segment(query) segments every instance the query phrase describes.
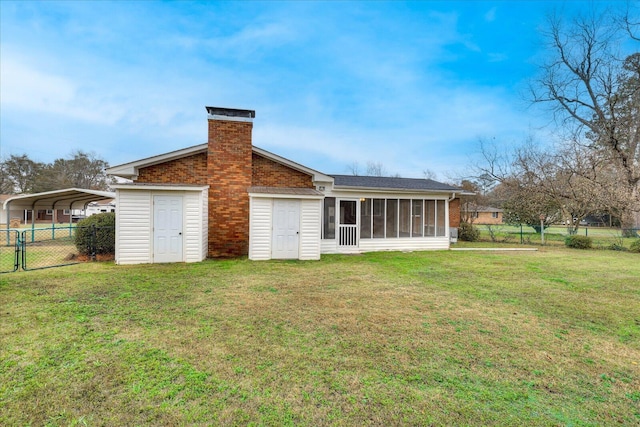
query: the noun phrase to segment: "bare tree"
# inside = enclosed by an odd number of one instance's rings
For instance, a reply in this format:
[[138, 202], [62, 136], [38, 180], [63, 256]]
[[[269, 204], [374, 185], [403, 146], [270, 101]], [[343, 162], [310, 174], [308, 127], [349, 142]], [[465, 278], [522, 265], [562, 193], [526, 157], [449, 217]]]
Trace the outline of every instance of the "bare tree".
[[380, 177], [387, 176], [387, 172], [385, 166], [380, 162], [367, 161], [367, 165], [366, 172], [366, 176], [373, 176]]
[[429, 169], [424, 169], [423, 172], [423, 177], [426, 179], [435, 180], [439, 179], [437, 177], [437, 174], [433, 171]]
[[356, 160], [349, 165], [348, 164], [347, 169], [351, 175], [358, 176], [360, 175], [359, 168], [359, 164]]
[[546, 30], [543, 35], [547, 44], [549, 56], [540, 66], [540, 75], [531, 85], [532, 102], [547, 105], [555, 115], [560, 129], [569, 132], [570, 140], [592, 150], [613, 166], [612, 176], [625, 190], [618, 193], [619, 199], [611, 201], [612, 207], [621, 211], [623, 226], [640, 226], [640, 54], [620, 57], [619, 50], [622, 42], [631, 40], [633, 35], [631, 31], [637, 20], [628, 12], [625, 19], [627, 27], [621, 26], [614, 13], [591, 10], [567, 24], [559, 15], [552, 15], [548, 18]]
[[608, 211], [610, 201], [614, 195], [615, 186], [610, 176], [612, 169], [606, 161], [594, 151], [578, 144], [566, 144], [557, 147], [545, 148], [531, 137], [523, 145], [516, 147], [510, 152], [499, 151], [493, 146], [484, 144], [482, 148], [485, 162], [477, 167], [478, 175], [487, 179], [492, 178], [500, 183], [492, 196], [502, 200], [502, 206], [505, 210], [505, 217], [509, 221], [527, 224], [539, 230], [541, 215], [546, 225], [561, 220], [569, 226], [572, 232], [576, 232], [582, 219], [592, 213]]

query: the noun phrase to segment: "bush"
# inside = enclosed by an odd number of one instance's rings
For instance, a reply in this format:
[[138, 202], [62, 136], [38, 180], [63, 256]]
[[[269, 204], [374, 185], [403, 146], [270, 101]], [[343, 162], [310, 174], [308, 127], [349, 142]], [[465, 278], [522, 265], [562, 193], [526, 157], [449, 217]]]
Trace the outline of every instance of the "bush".
[[578, 249], [588, 249], [592, 247], [592, 239], [586, 236], [576, 235], [572, 235], [565, 238], [565, 245], [568, 247]]
[[463, 241], [473, 242], [478, 240], [480, 235], [480, 231], [471, 224], [469, 223], [461, 223], [458, 232], [458, 238]]
[[635, 253], [640, 253], [640, 239], [636, 239], [638, 240], [633, 241], [630, 246], [629, 251]]
[[93, 215], [78, 222], [75, 235], [75, 245], [81, 255], [106, 254], [115, 254], [115, 213], [102, 213]]
[[607, 249], [615, 251], [627, 251], [627, 248], [622, 245], [618, 243], [611, 243], [607, 248]]

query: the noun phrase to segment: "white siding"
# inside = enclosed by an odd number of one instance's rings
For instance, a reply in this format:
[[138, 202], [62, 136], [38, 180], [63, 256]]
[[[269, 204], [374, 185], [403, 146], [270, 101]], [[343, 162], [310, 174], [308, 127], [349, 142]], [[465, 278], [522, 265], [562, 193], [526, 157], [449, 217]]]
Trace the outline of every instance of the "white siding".
[[337, 243], [335, 239], [328, 240], [322, 239], [321, 242], [321, 254], [329, 254], [338, 253], [337, 248]]
[[201, 213], [201, 247], [203, 259], [208, 256], [208, 193], [208, 189], [204, 189], [201, 194], [201, 198], [200, 203], [202, 208]]
[[116, 219], [116, 262], [119, 264], [129, 264], [150, 263], [152, 252], [151, 248], [152, 242], [152, 230], [151, 226], [152, 210], [152, 201], [151, 192], [147, 191], [135, 191], [117, 190]]
[[202, 261], [207, 256], [207, 222], [207, 190], [187, 191], [170, 191], [162, 190], [158, 191], [139, 189], [117, 189], [116, 218], [116, 263], [121, 264], [136, 264], [153, 262], [153, 195], [178, 195], [183, 196], [183, 254], [182, 259], [186, 262], [195, 262]]
[[250, 198], [250, 220], [249, 243], [249, 259], [254, 260], [266, 260], [271, 259], [272, 223], [273, 199], [269, 198], [255, 197]]
[[359, 247], [362, 252], [392, 250], [428, 250], [449, 249], [449, 237], [431, 237], [429, 238], [398, 238], [376, 239], [361, 239], [360, 242]]
[[301, 200], [300, 219], [300, 238], [299, 259], [304, 260], [316, 260], [320, 259], [321, 225], [321, 218], [322, 200]]
[[201, 213], [202, 205], [201, 203], [202, 193], [190, 192], [184, 192], [184, 204], [183, 208], [184, 216], [184, 227], [183, 235], [184, 239], [183, 243], [184, 257], [184, 262], [198, 262], [203, 260], [206, 256], [206, 252], [202, 253], [202, 247], [201, 240], [203, 236], [202, 229], [202, 218]]

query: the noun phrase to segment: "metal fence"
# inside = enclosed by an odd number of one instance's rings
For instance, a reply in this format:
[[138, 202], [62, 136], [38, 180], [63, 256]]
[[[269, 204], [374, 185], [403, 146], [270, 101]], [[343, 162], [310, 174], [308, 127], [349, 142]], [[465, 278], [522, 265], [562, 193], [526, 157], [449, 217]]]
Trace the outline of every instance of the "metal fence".
[[98, 227], [94, 226], [80, 227], [70, 225], [66, 227], [35, 228], [20, 230], [2, 230], [0, 237], [2, 237], [2, 246], [0, 246], [0, 273], [14, 272], [20, 269], [25, 270], [31, 270], [63, 266], [94, 260], [101, 255], [113, 254], [114, 227]]
[[623, 229], [617, 228], [584, 226], [576, 230], [561, 226], [553, 226], [546, 228], [542, 234], [531, 227], [523, 225], [508, 225], [504, 224], [494, 225], [481, 224], [483, 225], [474, 225], [480, 232], [480, 239], [496, 242], [528, 244], [564, 244], [566, 237], [573, 235], [579, 235], [586, 236], [592, 239], [594, 246], [606, 248], [611, 247], [617, 247], [622, 248], [629, 245], [634, 240], [640, 237], [640, 229]]
[[19, 267], [19, 257], [20, 251], [18, 250], [19, 244], [19, 231], [15, 230], [8, 230], [0, 230], [0, 273], [5, 273], [17, 271]]

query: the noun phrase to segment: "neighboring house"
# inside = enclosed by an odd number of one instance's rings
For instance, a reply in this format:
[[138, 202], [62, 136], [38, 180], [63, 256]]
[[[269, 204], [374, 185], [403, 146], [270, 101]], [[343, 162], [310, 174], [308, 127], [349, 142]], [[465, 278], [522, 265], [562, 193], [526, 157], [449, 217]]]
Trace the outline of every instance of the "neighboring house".
[[53, 223], [70, 222], [71, 215], [69, 209], [42, 209], [33, 211], [27, 210], [12, 209], [8, 216], [3, 204], [7, 199], [17, 196], [15, 195], [0, 195], [0, 224], [7, 226], [6, 225], [8, 217], [10, 222], [18, 221], [22, 224], [32, 223], [32, 219], [35, 211], [35, 223]]
[[481, 225], [496, 225], [503, 224], [503, 210], [498, 208], [482, 206], [476, 206], [468, 214], [471, 219], [473, 223]]
[[108, 168], [107, 174], [133, 180], [131, 184], [116, 184], [116, 261], [120, 264], [162, 262], [196, 262], [208, 257], [248, 256], [252, 260], [281, 259], [319, 259], [322, 253], [359, 253], [364, 251], [447, 249], [450, 243], [450, 233], [460, 222], [460, 195], [464, 190], [431, 180], [332, 175], [322, 173], [252, 145], [253, 110], [208, 107], [208, 142], [203, 144]]
[[102, 200], [104, 201], [93, 202], [89, 203], [84, 211], [83, 215], [87, 217], [97, 214], [103, 213], [114, 212], [116, 211], [116, 205], [115, 200]]

